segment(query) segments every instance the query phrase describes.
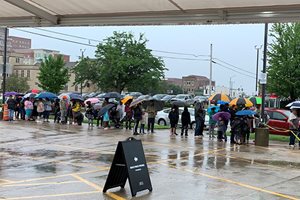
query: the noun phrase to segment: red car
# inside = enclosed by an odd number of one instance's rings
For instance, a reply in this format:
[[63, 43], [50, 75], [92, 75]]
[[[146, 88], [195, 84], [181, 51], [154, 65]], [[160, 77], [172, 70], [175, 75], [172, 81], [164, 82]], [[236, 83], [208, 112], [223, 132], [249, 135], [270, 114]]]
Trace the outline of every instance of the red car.
[[284, 130], [289, 130], [289, 124], [288, 119], [291, 112], [288, 110], [271, 108], [267, 108], [265, 109], [268, 114], [270, 118], [268, 124], [270, 126], [276, 128], [274, 129], [279, 129], [282, 131], [276, 131], [270, 128], [269, 131], [271, 134], [282, 135], [289, 135], [289, 132], [285, 132]]

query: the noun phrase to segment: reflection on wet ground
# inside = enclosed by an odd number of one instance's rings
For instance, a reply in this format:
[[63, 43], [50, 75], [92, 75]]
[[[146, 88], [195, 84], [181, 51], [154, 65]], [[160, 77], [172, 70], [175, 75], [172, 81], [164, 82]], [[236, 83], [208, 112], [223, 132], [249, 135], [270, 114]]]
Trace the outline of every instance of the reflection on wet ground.
[[[142, 140], [152, 182], [153, 192], [144, 191], [139, 193], [134, 199], [219, 199], [300, 199], [300, 190], [298, 189], [300, 181], [300, 149], [289, 149], [286, 144], [272, 142], [269, 148], [257, 147], [252, 144], [242, 146], [220, 143], [215, 140], [210, 140], [206, 137], [199, 139], [194, 138], [191, 133], [189, 137], [169, 137], [169, 130], [157, 130], [155, 134], [148, 134], [135, 137]], [[128, 183], [123, 190], [119, 188], [109, 190], [109, 193], [103, 194], [102, 190], [113, 158], [117, 143], [131, 136], [130, 132], [123, 130], [113, 129], [105, 131], [101, 129], [88, 130], [86, 126], [81, 127], [75, 126], [52, 124], [42, 124], [18, 122], [0, 122], [0, 199], [12, 200], [17, 199], [61, 199], [65, 200], [72, 199], [131, 199]]]

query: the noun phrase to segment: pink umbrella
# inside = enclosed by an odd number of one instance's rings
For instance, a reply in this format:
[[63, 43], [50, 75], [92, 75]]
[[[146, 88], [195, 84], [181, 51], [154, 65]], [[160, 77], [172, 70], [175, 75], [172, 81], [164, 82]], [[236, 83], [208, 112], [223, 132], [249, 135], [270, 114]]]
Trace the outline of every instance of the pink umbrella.
[[91, 104], [95, 104], [100, 102], [101, 101], [97, 98], [90, 98], [84, 101], [86, 102], [84, 102], [86, 105], [89, 100], [91, 103]]

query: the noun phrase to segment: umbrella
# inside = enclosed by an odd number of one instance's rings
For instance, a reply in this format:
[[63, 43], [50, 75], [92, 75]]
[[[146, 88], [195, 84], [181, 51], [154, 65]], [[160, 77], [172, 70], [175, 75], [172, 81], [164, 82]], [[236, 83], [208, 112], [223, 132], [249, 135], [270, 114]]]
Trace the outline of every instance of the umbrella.
[[155, 110], [158, 111], [163, 110], [164, 108], [164, 102], [159, 100], [153, 99], [147, 99], [149, 100], [145, 100], [142, 104], [144, 108], [147, 108], [149, 106], [154, 106]]
[[237, 112], [236, 111], [235, 115], [240, 116], [254, 115], [257, 113], [251, 110], [242, 110]]
[[38, 92], [39, 94], [39, 90], [37, 89], [32, 89], [31, 93], [37, 94]]
[[99, 114], [98, 112], [98, 117], [102, 116], [103, 115], [109, 110], [115, 106], [115, 104], [109, 104], [100, 109]]
[[126, 104], [128, 101], [133, 99], [133, 96], [126, 96], [121, 100], [122, 104]]
[[262, 103], [262, 98], [260, 97], [250, 97], [249, 100], [255, 105], [261, 105]]
[[121, 98], [121, 95], [117, 92], [108, 92], [110, 93], [106, 93], [103, 97], [104, 98]]
[[219, 106], [212, 106], [208, 108], [207, 111], [207, 112], [211, 112], [211, 109], [214, 108], [215, 108], [215, 111], [218, 112], [220, 108]]
[[220, 116], [223, 120], [229, 120], [231, 116], [232, 115], [228, 112], [219, 112], [215, 114], [212, 116], [212, 118], [213, 120], [218, 121], [219, 121]]
[[69, 97], [70, 95], [70, 100], [75, 100], [76, 102], [76, 100], [80, 101], [84, 101], [83, 97], [81, 95], [77, 94], [70, 94]]
[[93, 108], [96, 110], [98, 110], [102, 108], [102, 104], [100, 103], [95, 103], [97, 104], [93, 105]]
[[300, 105], [300, 101], [296, 101], [292, 102], [286, 105], [286, 107], [296, 106], [299, 107]]
[[28, 93], [22, 97], [24, 98], [23, 99], [29, 98], [33, 98], [37, 95], [32, 93]]
[[54, 99], [58, 97], [53, 93], [49, 92], [48, 92], [42, 92], [38, 94], [34, 97], [37, 98], [43, 98]]
[[249, 99], [240, 97], [238, 98], [233, 99], [230, 103], [231, 106], [235, 105], [240, 106], [250, 107], [254, 105], [253, 104]]
[[217, 101], [215, 102], [219, 101], [230, 102], [230, 97], [225, 94], [221, 93], [216, 93], [218, 94], [215, 94], [209, 97], [208, 100], [211, 101]]
[[66, 96], [68, 101], [70, 101], [70, 96], [68, 94], [64, 93], [60, 94], [58, 97], [59, 99], [63, 99], [63, 96]]
[[182, 107], [187, 106], [185, 102], [183, 101], [172, 101], [171, 104], [174, 105], [179, 106], [177, 107]]
[[130, 107], [133, 107], [143, 102], [144, 101], [146, 100], [142, 99], [137, 99], [135, 100], [134, 100], [131, 102]]
[[15, 96], [19, 93], [13, 91], [11, 92], [5, 92], [4, 96], [7, 96], [5, 97], [10, 96]]
[[95, 104], [100, 102], [101, 101], [97, 98], [88, 98], [87, 101], [86, 99], [84, 103], [87, 104], [88, 100], [89, 102], [90, 100], [91, 104]]

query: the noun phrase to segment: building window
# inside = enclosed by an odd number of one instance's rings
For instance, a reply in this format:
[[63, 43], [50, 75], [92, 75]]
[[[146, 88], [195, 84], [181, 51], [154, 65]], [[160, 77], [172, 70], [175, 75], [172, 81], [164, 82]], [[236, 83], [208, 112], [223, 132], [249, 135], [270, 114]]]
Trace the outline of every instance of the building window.
[[21, 70], [21, 77], [24, 77], [24, 70]]
[[15, 70], [15, 74], [17, 78], [18, 76], [18, 70]]
[[30, 78], [30, 70], [27, 70], [27, 77]]
[[20, 58], [18, 56], [16, 59], [16, 63], [20, 63]]
[[75, 89], [76, 93], [78, 90], [78, 86], [76, 84]]

